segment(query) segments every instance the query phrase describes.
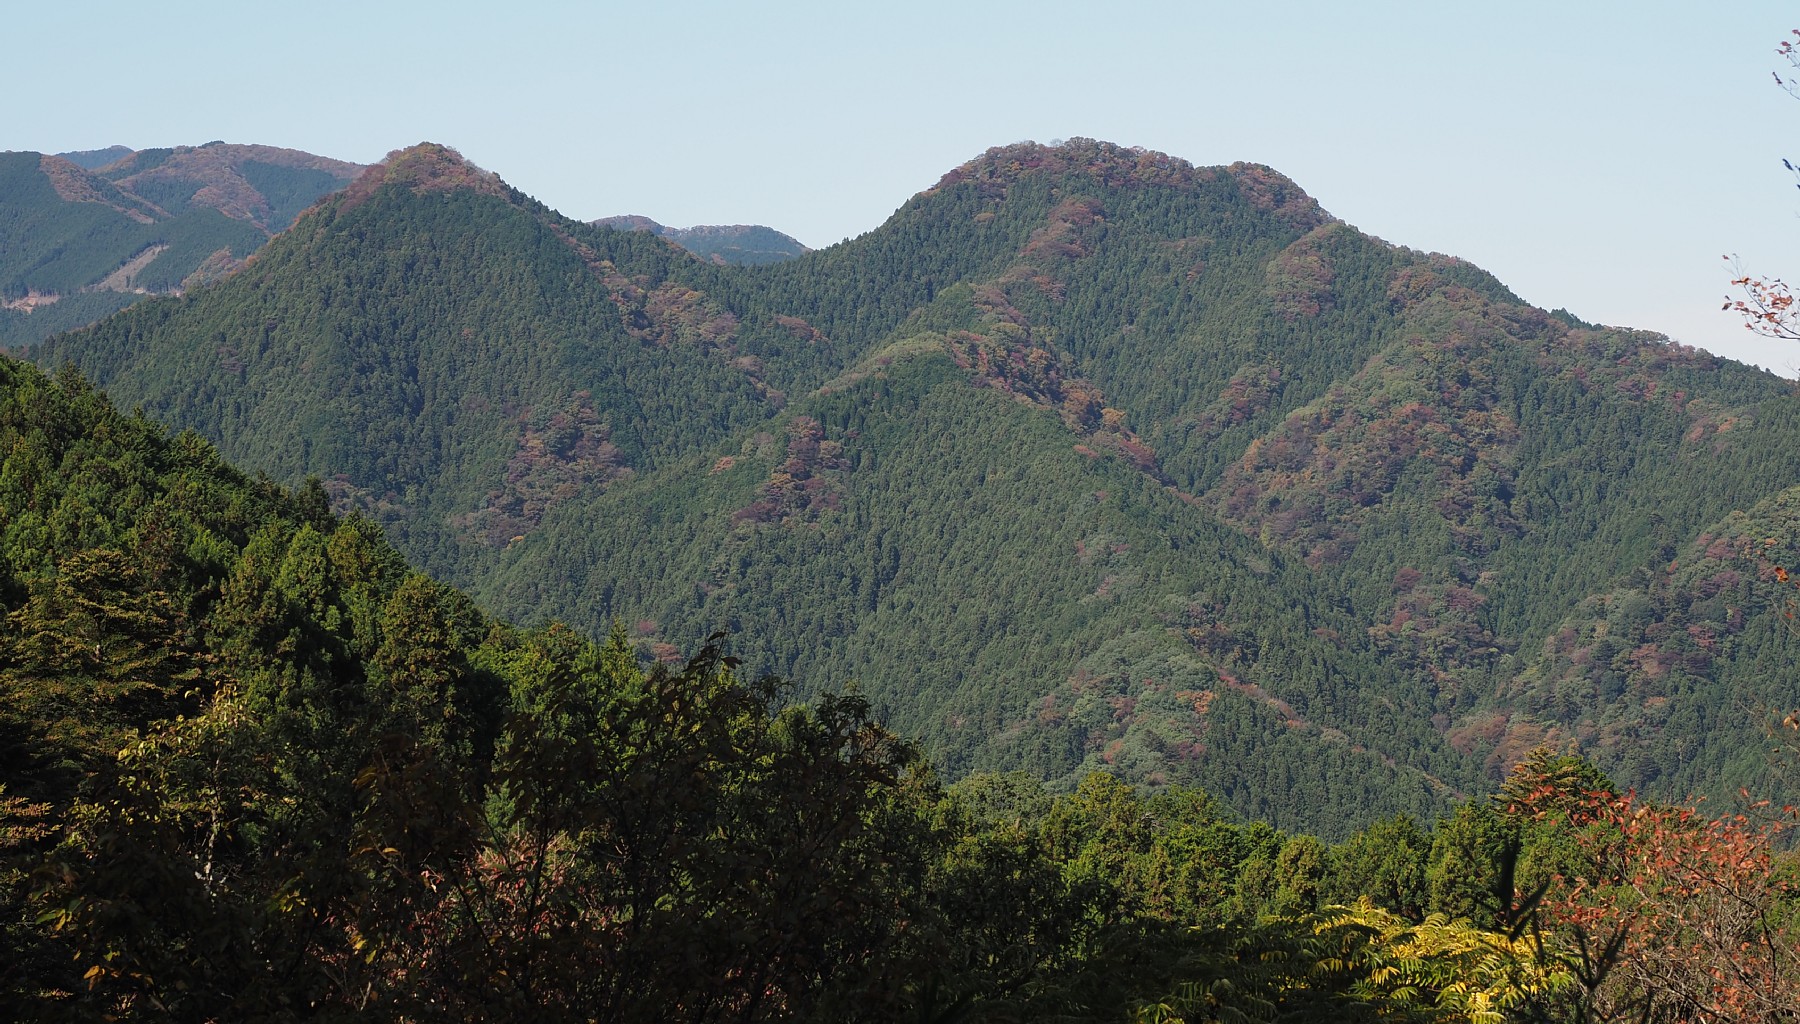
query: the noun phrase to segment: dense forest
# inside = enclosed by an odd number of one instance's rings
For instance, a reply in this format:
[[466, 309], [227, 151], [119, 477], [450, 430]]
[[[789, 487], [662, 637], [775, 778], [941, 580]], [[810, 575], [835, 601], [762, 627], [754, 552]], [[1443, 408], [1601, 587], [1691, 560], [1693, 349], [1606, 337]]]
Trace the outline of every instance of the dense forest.
[[[814, 680], [810, 700], [777, 679], [748, 674], [725, 637], [676, 653], [619, 623], [599, 642], [558, 623], [524, 630], [485, 615], [468, 597], [410, 568], [362, 512], [335, 513], [317, 480], [292, 490], [236, 471], [201, 437], [119, 412], [82, 377], [0, 358], [0, 1002], [19, 1020], [1219, 1021], [1788, 1021], [1800, 999], [1792, 857], [1773, 853], [1788, 817], [1768, 807], [1720, 819], [1624, 794], [1589, 761], [1543, 749], [1525, 756], [1493, 796], [1458, 800], [1442, 814], [1388, 816], [1333, 841], [1243, 818], [1205, 790], [1171, 783], [1148, 792], [1096, 771], [1054, 791], [1026, 772], [971, 771], [952, 782], [840, 680]], [[1685, 577], [1642, 594], [1652, 606], [1680, 607], [1703, 588]], [[804, 517], [816, 493], [777, 510]]]
[[1800, 482], [1800, 404], [1789, 381], [1640, 333], [1529, 308], [1478, 267], [1379, 241], [1333, 218], [1282, 175], [1258, 165], [1204, 168], [1152, 152], [1078, 140], [997, 148], [950, 172], [866, 236], [770, 265], [720, 266], [657, 237], [570, 221], [435, 144], [402, 151], [317, 207], [219, 284], [149, 303], [29, 350], [48, 371], [72, 362], [124, 405], [208, 438], [228, 457], [292, 488], [317, 475], [335, 514], [361, 514], [425, 571], [465, 590], [487, 611], [533, 628], [558, 620], [598, 638], [615, 626], [672, 666], [723, 631], [749, 678], [779, 674], [805, 699], [851, 684], [883, 722], [918, 742], [947, 778], [1024, 769], [1062, 794], [1098, 770], [1154, 791], [1201, 787], [1234, 813], [1337, 841], [1399, 813], [1426, 822], [1499, 785], [1532, 749], [1576, 750], [1624, 787], [1671, 800], [1778, 794], [1765, 743], [1788, 701], [1791, 487]]

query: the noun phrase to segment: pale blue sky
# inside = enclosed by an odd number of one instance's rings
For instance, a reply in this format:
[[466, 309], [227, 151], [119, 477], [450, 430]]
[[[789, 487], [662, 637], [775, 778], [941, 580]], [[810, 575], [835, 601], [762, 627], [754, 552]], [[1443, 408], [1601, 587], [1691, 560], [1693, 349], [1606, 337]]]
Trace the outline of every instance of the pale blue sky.
[[442, 141], [571, 217], [640, 213], [670, 224], [764, 222], [817, 247], [875, 228], [905, 199], [988, 146], [1084, 135], [1163, 151], [1204, 165], [1250, 159], [1277, 167], [1350, 224], [1399, 244], [1457, 254], [1490, 269], [1529, 301], [1594, 320], [1664, 331], [1680, 340], [1778, 368], [1800, 366], [1800, 347], [1757, 341], [1718, 309], [1730, 276], [1719, 256], [1738, 252], [1749, 269], [1800, 278], [1800, 195], [1779, 161], [1800, 156], [1800, 103], [1772, 84], [1776, 44], [1800, 23], [1800, 6], [1753, 0], [1727, 6], [1693, 2], [1327, 3], [1022, 2], [794, 3], [319, 2], [286, 6], [171, 0], [157, 4], [58, 0], [8, 12], [0, 149], [58, 150], [231, 141], [283, 145], [364, 163], [418, 140]]

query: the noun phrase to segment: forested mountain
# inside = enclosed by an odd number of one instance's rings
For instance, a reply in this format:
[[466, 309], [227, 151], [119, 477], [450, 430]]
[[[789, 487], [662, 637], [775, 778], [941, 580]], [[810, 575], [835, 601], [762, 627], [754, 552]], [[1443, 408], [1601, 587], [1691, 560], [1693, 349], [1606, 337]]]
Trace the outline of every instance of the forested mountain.
[[1079, 140], [996, 149], [951, 172], [864, 237], [772, 265], [721, 266], [695, 260], [652, 235], [571, 222], [435, 145], [399, 152], [270, 243], [250, 268], [179, 299], [147, 303], [33, 352], [46, 366], [72, 360], [123, 403], [212, 438], [233, 458], [288, 482], [316, 473], [337, 504], [378, 519], [402, 549], [500, 614], [531, 623], [557, 617], [598, 635], [615, 622], [669, 658], [724, 629], [748, 666], [810, 681], [854, 679], [887, 723], [920, 739], [951, 773], [1018, 766], [1065, 785], [1097, 767], [1147, 785], [1203, 784], [1240, 812], [1335, 837], [1391, 812], [1436, 813], [1458, 794], [1485, 791], [1535, 745], [1580, 743], [1619, 781], [1677, 795], [1769, 784], [1760, 733], [1791, 658], [1778, 572], [1780, 494], [1800, 479], [1800, 406], [1788, 381], [1639, 332], [1597, 327], [1528, 307], [1477, 267], [1380, 242], [1329, 216], [1292, 182], [1263, 166], [1199, 168], [1159, 154]]
[[362, 167], [284, 148], [219, 143], [136, 151], [122, 147], [56, 156], [20, 151], [0, 155], [0, 344], [23, 344], [92, 322], [147, 295], [177, 292], [220, 277], [239, 264], [322, 195], [346, 186]]
[[1497, 799], [1465, 801], [1440, 819], [1384, 818], [1338, 844], [1236, 820], [1205, 792], [1167, 785], [1150, 797], [1098, 771], [1061, 794], [1024, 774], [976, 773], [946, 787], [914, 747], [870, 720], [864, 700], [826, 693], [801, 705], [778, 680], [752, 680], [714, 643], [684, 661], [616, 629], [600, 644], [560, 624], [525, 632], [484, 616], [467, 597], [410, 569], [362, 514], [335, 515], [316, 483], [294, 491], [238, 473], [203, 439], [120, 413], [72, 369], [54, 375], [0, 356], [0, 1003], [16, 1021], [295, 1020], [771, 1021], [1406, 1022], [1784, 1020], [1800, 992], [1790, 933], [1797, 907], [1765, 828], [1622, 797], [1592, 765], [1539, 750], [1509, 776]]
[[759, 225], [703, 225], [686, 228], [668, 227], [642, 215], [621, 215], [591, 221], [595, 226], [648, 232], [668, 239], [710, 262], [727, 265], [755, 265], [784, 261], [811, 251], [803, 244], [782, 232]]

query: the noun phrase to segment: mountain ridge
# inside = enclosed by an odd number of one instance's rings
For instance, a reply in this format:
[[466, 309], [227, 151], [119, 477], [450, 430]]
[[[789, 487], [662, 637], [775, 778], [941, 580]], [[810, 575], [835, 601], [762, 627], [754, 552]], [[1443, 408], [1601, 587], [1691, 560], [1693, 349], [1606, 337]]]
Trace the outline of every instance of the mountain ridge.
[[31, 344], [59, 331], [81, 327], [151, 294], [177, 294], [230, 273], [317, 198], [348, 183], [360, 166], [278, 147], [214, 144], [132, 152], [121, 147], [65, 156], [31, 153], [0, 153], [0, 277], [0, 344]]
[[[1579, 328], [1525, 304], [1479, 267], [1376, 240], [1333, 218], [1289, 179], [1260, 164], [1205, 168], [1146, 150], [1074, 140], [994, 148], [951, 170], [861, 237], [764, 267], [711, 266], [653, 236], [570, 221], [439, 148], [402, 151], [273, 243], [248, 271], [177, 303], [157, 302], [41, 348], [42, 361], [73, 360], [128, 404], [213, 437], [237, 460], [291, 481], [316, 473], [339, 502], [376, 516], [409, 554], [511, 618], [561, 617], [596, 633], [621, 620], [670, 651], [730, 629], [748, 665], [800, 678], [861, 678], [872, 701], [954, 770], [1019, 767], [1065, 781], [1096, 767], [1139, 781], [1203, 784], [1246, 813], [1342, 833], [1386, 812], [1431, 813], [1453, 794], [1491, 786], [1531, 737], [1587, 740], [1528, 701], [1534, 653], [1583, 605], [1712, 525], [1800, 480], [1800, 408], [1791, 383], [1633, 331]], [[1660, 719], [1657, 743], [1709, 752], [1692, 780], [1716, 789], [1761, 778], [1729, 720], [1697, 713]], [[1676, 693], [1700, 705], [1732, 683], [1695, 663]], [[1658, 781], [1613, 743], [1594, 746], [1627, 783]], [[1747, 613], [1760, 623], [1780, 608], [1764, 591]]]
[[[279, 147], [215, 142], [202, 145], [136, 151], [98, 168], [93, 172], [129, 192], [172, 197], [172, 209], [193, 206], [211, 207], [236, 220], [247, 221], [272, 234], [289, 226], [299, 211], [284, 204], [278, 211], [267, 194], [249, 179], [261, 168], [276, 168], [329, 181], [341, 188], [361, 172], [361, 165]], [[323, 184], [315, 186], [320, 192], [330, 190]]]

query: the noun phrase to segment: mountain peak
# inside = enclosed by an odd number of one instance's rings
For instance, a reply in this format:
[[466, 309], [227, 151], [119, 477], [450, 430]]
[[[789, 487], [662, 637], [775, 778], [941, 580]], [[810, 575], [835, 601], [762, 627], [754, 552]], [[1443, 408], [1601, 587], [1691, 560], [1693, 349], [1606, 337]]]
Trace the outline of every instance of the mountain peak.
[[1335, 219], [1290, 179], [1265, 165], [1240, 162], [1227, 167], [1198, 167], [1185, 160], [1156, 151], [1085, 138], [1075, 138], [1049, 144], [1026, 141], [991, 149], [945, 174], [928, 194], [971, 180], [994, 198], [1002, 198], [1009, 184], [1033, 175], [1062, 176], [1081, 173], [1113, 187], [1144, 186], [1191, 187], [1214, 181], [1222, 175], [1232, 178], [1253, 206], [1274, 213], [1305, 231]]
[[507, 188], [497, 174], [479, 168], [451, 147], [431, 142], [422, 143], [390, 152], [385, 158], [362, 173], [346, 192], [348, 204], [353, 205], [365, 199], [384, 184], [400, 184], [416, 192], [450, 191], [464, 189], [492, 195], [506, 195]]
[[1296, 183], [1285, 175], [1265, 165], [1240, 161], [1232, 164], [1227, 170], [1251, 204], [1257, 208], [1274, 213], [1303, 230], [1310, 230], [1336, 220]]
[[600, 218], [590, 222], [597, 227], [607, 227], [623, 231], [644, 231], [660, 235], [665, 233], [667, 227], [647, 216], [632, 214]]
[[1061, 175], [1084, 172], [1116, 184], [1145, 183], [1160, 180], [1182, 183], [1209, 180], [1217, 173], [1215, 169], [1203, 169], [1163, 153], [1086, 138], [1076, 138], [1046, 145], [1029, 140], [994, 148], [946, 173], [935, 188], [941, 188], [969, 180], [1006, 183], [1034, 174]]

